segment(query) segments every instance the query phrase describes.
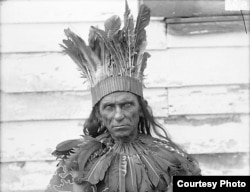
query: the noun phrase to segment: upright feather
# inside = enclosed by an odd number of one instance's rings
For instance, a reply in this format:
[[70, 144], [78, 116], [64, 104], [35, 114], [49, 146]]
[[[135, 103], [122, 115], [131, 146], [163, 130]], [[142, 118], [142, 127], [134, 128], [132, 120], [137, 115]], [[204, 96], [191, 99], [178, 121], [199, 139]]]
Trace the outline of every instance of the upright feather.
[[139, 48], [141, 43], [146, 39], [145, 27], [149, 24], [150, 18], [150, 9], [145, 5], [141, 5], [137, 19], [135, 30], [135, 47], [138, 48]]
[[[102, 30], [96, 28], [92, 26], [92, 28], [97, 35], [107, 48], [108, 49], [111, 56], [113, 60], [113, 64], [115, 64], [115, 66], [120, 66], [121, 62], [121, 60], [119, 58], [117, 51], [110, 40], [109, 39], [106, 33]], [[111, 66], [111, 70], [115, 70], [112, 68]], [[113, 74], [116, 75], [118, 74]], [[111, 62], [112, 64], [112, 61]]]
[[75, 62], [78, 66], [83, 72], [86, 77], [88, 78], [91, 83], [94, 83], [95, 81], [95, 76], [96, 64], [93, 59], [91, 55], [92, 55], [92, 51], [79, 36], [74, 33], [69, 29], [65, 29], [64, 32], [68, 39], [67, 40], [63, 40], [64, 45], [61, 45], [64, 50], [64, 52], [68, 54]]
[[118, 191], [119, 187], [119, 158], [120, 158], [119, 154], [116, 154], [114, 158], [112, 159], [110, 168], [109, 168], [107, 176], [107, 180], [106, 182], [108, 183], [109, 191]]
[[105, 21], [104, 25], [105, 29], [105, 33], [106, 33], [108, 38], [111, 39], [119, 30], [121, 25], [121, 21], [119, 17], [120, 16], [114, 15], [112, 16], [108, 19]]
[[127, 1], [125, 1], [125, 6], [124, 21], [124, 25], [123, 29], [124, 33], [125, 41], [127, 43], [126, 48], [126, 55], [128, 59], [127, 62], [128, 76], [132, 76], [132, 71], [134, 67], [133, 59], [135, 44], [134, 26], [134, 24], [133, 17], [129, 8], [128, 5]]
[[140, 63], [137, 75], [138, 75], [138, 79], [139, 77], [142, 81], [144, 77], [144, 71], [147, 65], [147, 60], [150, 56], [151, 55], [147, 52], [144, 52], [141, 63]]
[[142, 153], [138, 154], [140, 155], [141, 159], [146, 167], [148, 172], [148, 176], [150, 180], [155, 187], [157, 187], [158, 184], [160, 179], [159, 171], [156, 167], [156, 166], [152, 160]]
[[144, 54], [146, 47], [147, 44], [146, 39], [146, 32], [145, 27], [149, 24], [150, 18], [150, 10], [147, 6], [143, 5], [140, 8], [135, 28], [135, 53], [134, 60], [136, 68], [135, 71], [135, 76], [136, 78], [140, 78], [142, 82], [143, 69], [144, 70], [145, 69], [147, 57], [144, 56]]
[[92, 184], [96, 184], [100, 181], [104, 179], [105, 174], [110, 165], [111, 161], [113, 157], [112, 152], [110, 151], [108, 152], [97, 160], [96, 162], [92, 167], [88, 174], [86, 175], [85, 180], [91, 183]]
[[[128, 191], [132, 192], [137, 191], [137, 177], [138, 173], [136, 173], [136, 166], [139, 166], [135, 164], [135, 162], [134, 158], [135, 158], [137, 157], [132, 157], [128, 155], [127, 157], [128, 161], [128, 177], [126, 185], [126, 189], [132, 189]], [[140, 174], [139, 177], [138, 179], [140, 179]]]
[[120, 154], [119, 165], [119, 192], [124, 192], [126, 191], [125, 178], [127, 171], [127, 159], [126, 155], [122, 154]]

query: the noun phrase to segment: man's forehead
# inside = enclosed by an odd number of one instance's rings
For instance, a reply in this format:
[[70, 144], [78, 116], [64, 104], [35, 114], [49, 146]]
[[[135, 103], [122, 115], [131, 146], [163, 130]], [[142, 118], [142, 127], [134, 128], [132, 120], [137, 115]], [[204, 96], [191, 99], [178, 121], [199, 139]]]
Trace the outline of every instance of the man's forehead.
[[108, 103], [112, 102], [110, 103], [118, 102], [131, 101], [135, 101], [135, 102], [137, 101], [137, 97], [133, 94], [129, 92], [116, 92], [112, 93], [108, 95], [107, 95], [101, 100], [101, 104], [104, 103]]

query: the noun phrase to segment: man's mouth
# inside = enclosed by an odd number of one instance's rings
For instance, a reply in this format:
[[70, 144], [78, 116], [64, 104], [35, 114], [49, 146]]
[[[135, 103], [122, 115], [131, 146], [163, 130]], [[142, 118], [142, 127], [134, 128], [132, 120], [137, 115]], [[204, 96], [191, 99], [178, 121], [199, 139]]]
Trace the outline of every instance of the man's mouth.
[[127, 125], [116, 125], [118, 126], [113, 126], [113, 129], [120, 129], [127, 128], [129, 126]]

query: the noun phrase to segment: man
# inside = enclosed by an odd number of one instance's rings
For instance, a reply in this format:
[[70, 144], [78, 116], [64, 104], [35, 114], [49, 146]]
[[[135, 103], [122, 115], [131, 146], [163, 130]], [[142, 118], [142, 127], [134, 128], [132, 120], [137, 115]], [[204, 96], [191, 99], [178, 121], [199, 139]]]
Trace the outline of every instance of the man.
[[[150, 10], [144, 5], [141, 6], [135, 26], [126, 1], [126, 10], [124, 16], [124, 27], [120, 30], [121, 22], [119, 16], [113, 16], [105, 21], [105, 31], [92, 27], [90, 34], [89, 43], [88, 47], [81, 38], [69, 30], [64, 30], [68, 39], [63, 41], [64, 52], [69, 55], [83, 72], [83, 77], [90, 81], [93, 106], [93, 110], [84, 125], [84, 135], [82, 139], [65, 141], [59, 144], [53, 154], [60, 159], [55, 175], [52, 178], [46, 192], [62, 191], [83, 192], [93, 191], [104, 192], [110, 191], [111, 192], [136, 192], [171, 191], [172, 176], [177, 175], [200, 175], [200, 170], [195, 160], [169, 139], [163, 128], [156, 122], [146, 101], [143, 97], [143, 74], [149, 54], [145, 52], [146, 44], [146, 32], [144, 28], [148, 25], [150, 16]], [[151, 137], [153, 132], [158, 138]]]

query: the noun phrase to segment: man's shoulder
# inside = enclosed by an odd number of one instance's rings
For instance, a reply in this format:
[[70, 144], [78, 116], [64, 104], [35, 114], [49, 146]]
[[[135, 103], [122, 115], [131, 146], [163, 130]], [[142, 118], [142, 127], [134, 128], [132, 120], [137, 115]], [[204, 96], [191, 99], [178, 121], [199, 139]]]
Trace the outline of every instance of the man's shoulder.
[[56, 148], [52, 153], [52, 155], [57, 156], [55, 157], [60, 158], [62, 159], [66, 157], [71, 154], [75, 150], [83, 146], [88, 144], [90, 142], [96, 140], [92, 137], [88, 136], [82, 136], [82, 138], [75, 139], [71, 139], [63, 141], [58, 144], [57, 144]]

